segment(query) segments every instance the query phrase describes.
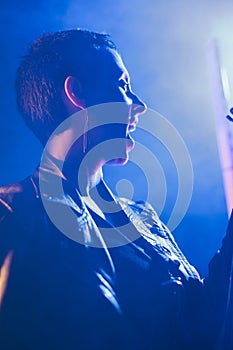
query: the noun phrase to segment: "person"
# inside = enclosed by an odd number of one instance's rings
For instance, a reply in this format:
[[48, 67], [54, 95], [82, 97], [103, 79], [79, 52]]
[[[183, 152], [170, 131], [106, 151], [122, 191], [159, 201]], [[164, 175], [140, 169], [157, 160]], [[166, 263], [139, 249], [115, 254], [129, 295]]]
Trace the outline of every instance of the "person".
[[135, 129], [140, 116], [146, 111], [146, 105], [132, 92], [129, 74], [115, 45], [109, 35], [78, 29], [44, 34], [33, 42], [17, 71], [16, 88], [18, 108], [28, 126], [45, 147], [40, 164], [32, 175], [22, 181], [0, 187], [0, 343], [2, 349], [69, 349], [91, 350], [116, 349], [164, 350], [215, 349], [224, 323], [229, 297], [229, 283], [232, 255], [232, 224], [230, 224], [222, 246], [210, 263], [208, 276], [203, 281], [195, 268], [191, 266], [177, 245], [172, 235], [162, 222], [150, 204], [115, 197], [103, 179], [102, 165], [124, 165], [135, 143], [131, 135]]

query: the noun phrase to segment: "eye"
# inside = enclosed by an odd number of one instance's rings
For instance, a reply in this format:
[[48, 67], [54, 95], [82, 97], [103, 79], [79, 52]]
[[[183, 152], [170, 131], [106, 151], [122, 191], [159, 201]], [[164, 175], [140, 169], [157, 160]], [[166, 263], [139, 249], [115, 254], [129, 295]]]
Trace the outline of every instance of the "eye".
[[119, 80], [119, 85], [124, 91], [125, 92], [129, 91], [130, 89], [130, 84], [128, 83], [123, 79]]

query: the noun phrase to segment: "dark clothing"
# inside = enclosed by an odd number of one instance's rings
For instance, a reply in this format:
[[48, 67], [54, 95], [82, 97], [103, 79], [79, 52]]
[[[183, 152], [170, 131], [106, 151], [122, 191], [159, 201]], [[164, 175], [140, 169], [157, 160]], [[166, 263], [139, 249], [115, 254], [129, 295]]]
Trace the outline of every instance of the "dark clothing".
[[[203, 282], [196, 271], [188, 262], [177, 246], [170, 232], [161, 222], [151, 206], [144, 203], [136, 203], [123, 199], [117, 201], [122, 210], [117, 218], [127, 219], [132, 231], [138, 232], [138, 238], [127, 244], [108, 248], [103, 244], [102, 248], [98, 248], [72, 240], [58, 230], [51, 221], [44, 208], [39, 191], [38, 174], [36, 173], [24, 181], [0, 188], [0, 276], [0, 300], [1, 304], [0, 321], [0, 349], [30, 350], [65, 349], [93, 350], [116, 349], [165, 350], [214, 349], [224, 318], [233, 245], [232, 231], [227, 234], [221, 251], [216, 254], [211, 263], [208, 278]], [[61, 207], [70, 206], [77, 217], [77, 230], [84, 232], [91, 242], [92, 236], [100, 237], [106, 227], [111, 227], [115, 241], [122, 233], [120, 228], [114, 228], [85, 205], [77, 191], [68, 190], [64, 197], [48, 196], [51, 205], [59, 211]]]

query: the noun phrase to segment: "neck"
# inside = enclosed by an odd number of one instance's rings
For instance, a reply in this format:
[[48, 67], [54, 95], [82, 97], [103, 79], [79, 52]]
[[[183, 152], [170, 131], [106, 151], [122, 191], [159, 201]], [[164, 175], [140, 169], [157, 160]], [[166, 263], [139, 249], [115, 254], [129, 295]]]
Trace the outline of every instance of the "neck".
[[60, 162], [61, 170], [65, 178], [77, 188], [82, 196], [88, 196], [91, 189], [98, 185], [102, 178], [102, 164], [95, 159], [95, 157], [85, 157], [85, 153], [83, 153], [82, 146], [82, 140], [79, 145], [77, 144], [75, 145], [75, 149], [71, 149], [68, 153], [66, 152], [67, 148], [67, 130], [66, 135], [62, 134], [56, 135], [47, 143], [46, 149], [48, 156], [52, 156], [56, 160]]
[[86, 171], [84, 170], [79, 171], [78, 178], [78, 187], [79, 191], [82, 196], [89, 196], [91, 190], [97, 186], [100, 182], [101, 181], [103, 176], [102, 172], [102, 168], [100, 168], [96, 171], [90, 172], [90, 169], [86, 168]]

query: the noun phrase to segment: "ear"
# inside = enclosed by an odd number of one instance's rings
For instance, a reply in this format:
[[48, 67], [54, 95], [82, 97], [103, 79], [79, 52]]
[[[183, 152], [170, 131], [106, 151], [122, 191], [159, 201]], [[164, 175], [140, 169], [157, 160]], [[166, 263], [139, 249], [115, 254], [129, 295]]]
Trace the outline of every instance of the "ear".
[[83, 100], [81, 99], [82, 89], [81, 85], [79, 81], [76, 77], [72, 76], [68, 76], [65, 80], [64, 84], [64, 88], [65, 94], [70, 102], [71, 102], [73, 106], [78, 107], [76, 108], [84, 109], [85, 107]]

